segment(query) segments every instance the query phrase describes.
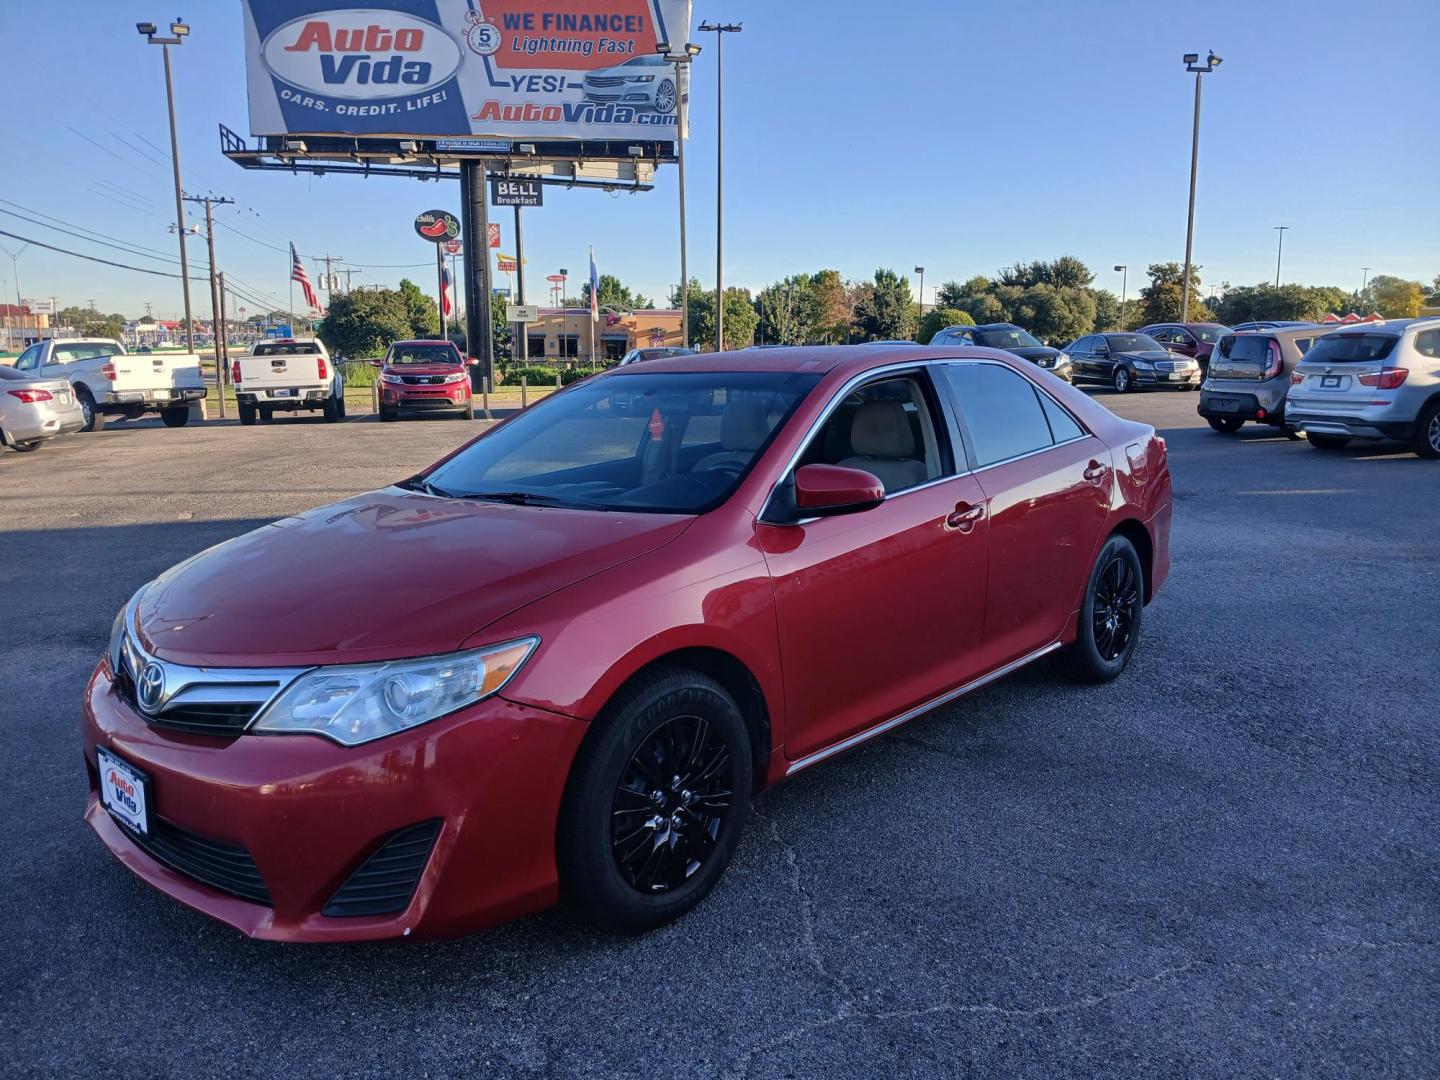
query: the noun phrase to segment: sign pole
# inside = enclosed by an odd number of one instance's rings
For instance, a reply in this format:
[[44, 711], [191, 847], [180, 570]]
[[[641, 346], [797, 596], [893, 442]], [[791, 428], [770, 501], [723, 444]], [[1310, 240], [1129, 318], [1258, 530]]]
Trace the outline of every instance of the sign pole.
[[[514, 218], [516, 253], [516, 270], [518, 278], [516, 297], [517, 303], [522, 306], [526, 304], [523, 234], [522, 229], [522, 208], [517, 204], [514, 208]], [[514, 353], [522, 367], [528, 363], [528, 324], [517, 323], [514, 330], [516, 345]]]
[[486, 170], [483, 160], [466, 159], [461, 161], [462, 203], [462, 236], [466, 273], [466, 320], [468, 353], [479, 359], [483, 389], [487, 391], [494, 385], [494, 367], [488, 237], [488, 201], [486, 187]]

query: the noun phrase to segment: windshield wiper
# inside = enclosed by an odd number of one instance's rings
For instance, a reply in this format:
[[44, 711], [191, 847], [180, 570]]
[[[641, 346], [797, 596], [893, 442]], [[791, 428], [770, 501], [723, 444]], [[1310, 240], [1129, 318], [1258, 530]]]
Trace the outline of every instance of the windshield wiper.
[[457, 497], [454, 493], [447, 491], [428, 481], [416, 478], [410, 478], [399, 482], [395, 486], [408, 490], [417, 491], [437, 497], [450, 498]]
[[475, 492], [451, 496], [457, 498], [499, 502], [516, 505], [557, 506], [574, 508], [574, 504], [553, 496], [531, 492], [511, 491], [502, 491], [498, 492]]

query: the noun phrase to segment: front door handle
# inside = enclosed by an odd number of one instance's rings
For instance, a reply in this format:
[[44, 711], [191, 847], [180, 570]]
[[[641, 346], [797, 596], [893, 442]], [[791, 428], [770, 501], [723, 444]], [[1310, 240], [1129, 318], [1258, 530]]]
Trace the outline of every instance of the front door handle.
[[985, 516], [985, 508], [983, 504], [975, 505], [962, 501], [956, 505], [955, 510], [946, 517], [946, 527], [965, 533], [969, 533], [977, 522]]
[[1092, 459], [1088, 464], [1083, 474], [1084, 478], [1088, 481], [1095, 482], [1102, 480], [1107, 474], [1109, 470], [1107, 466], [1096, 460]]

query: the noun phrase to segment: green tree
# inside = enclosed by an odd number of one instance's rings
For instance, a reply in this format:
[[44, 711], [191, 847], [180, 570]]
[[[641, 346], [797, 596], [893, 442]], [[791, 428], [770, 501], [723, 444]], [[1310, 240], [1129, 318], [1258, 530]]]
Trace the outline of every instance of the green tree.
[[854, 311], [850, 305], [846, 286], [838, 270], [824, 269], [812, 276], [810, 287], [816, 307], [815, 325], [813, 329], [814, 336], [822, 342], [845, 340]]
[[937, 304], [942, 307], [947, 307], [964, 310], [964, 302], [988, 295], [993, 286], [990, 279], [977, 274], [964, 282], [948, 281], [942, 284], [937, 291]]
[[1375, 301], [1375, 309], [1386, 318], [1412, 318], [1418, 315], [1425, 302], [1425, 290], [1421, 282], [1403, 279], [1390, 275], [1378, 275], [1369, 281], [1368, 289]]
[[[1128, 328], [1124, 320], [1124, 311], [1119, 297], [1108, 289], [1091, 290], [1096, 310], [1092, 330], [1099, 331], [1123, 330]], [[1128, 303], [1123, 307], [1129, 307]]]
[[89, 337], [120, 338], [128, 322], [124, 315], [116, 313], [106, 314], [86, 308], [71, 306], [58, 311], [52, 321], [52, 325], [73, 328], [83, 336]]
[[439, 313], [435, 301], [422, 291], [418, 285], [408, 279], [401, 279], [398, 290], [405, 307], [407, 320], [410, 326], [409, 335], [415, 338], [434, 338], [438, 336], [440, 327]]
[[865, 340], [903, 340], [912, 338], [915, 328], [915, 312], [908, 279], [901, 277], [888, 267], [875, 270], [873, 285], [862, 293], [855, 307], [854, 322], [858, 334]]
[[[640, 294], [634, 293], [615, 276], [608, 274], [601, 274], [598, 279], [598, 303], [601, 308], [609, 307], [618, 311], [628, 311], [654, 309], [654, 303]], [[582, 286], [579, 306], [589, 309], [590, 303], [590, 286], [587, 280]]]
[[1072, 256], [1063, 256], [1053, 261], [1038, 260], [1030, 263], [1017, 263], [1001, 270], [998, 283], [1026, 288], [1036, 285], [1047, 285], [1057, 288], [1088, 288], [1095, 278], [1084, 262]]
[[815, 286], [815, 276], [802, 273], [792, 275], [781, 281], [766, 287], [757, 297], [756, 306], [760, 316], [759, 333], [762, 342], [797, 345], [816, 341], [824, 336], [822, 302]]
[[954, 308], [942, 307], [929, 310], [919, 324], [916, 339], [920, 344], [928, 344], [937, 332], [948, 327], [958, 325], [975, 325], [973, 318], [965, 311]]
[[400, 291], [388, 289], [357, 289], [332, 296], [326, 315], [319, 328], [319, 333], [332, 355], [359, 358], [381, 355], [392, 341], [413, 337], [414, 330], [405, 298]]
[[[725, 347], [728, 351], [753, 345], [759, 317], [748, 290], [736, 287], [726, 288], [724, 314]], [[689, 291], [690, 310], [689, 329], [691, 344], [697, 348], [713, 348], [716, 336], [715, 303], [715, 290], [703, 290], [698, 280], [692, 278]]]
[[[1141, 325], [1154, 323], [1179, 321], [1182, 317], [1183, 272], [1180, 264], [1176, 262], [1150, 264], [1147, 271], [1151, 282], [1140, 291], [1141, 313]], [[1200, 280], [1199, 265], [1191, 265], [1188, 321], [1197, 322], [1214, 321], [1214, 315], [1199, 298]]]

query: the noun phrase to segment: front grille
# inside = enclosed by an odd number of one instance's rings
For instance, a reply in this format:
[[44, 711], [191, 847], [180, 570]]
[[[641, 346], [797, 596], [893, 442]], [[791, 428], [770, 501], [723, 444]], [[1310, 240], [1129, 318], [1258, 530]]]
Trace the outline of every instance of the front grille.
[[245, 849], [201, 837], [163, 820], [152, 819], [151, 833], [145, 837], [125, 827], [126, 834], [142, 849], [158, 861], [187, 876], [219, 890], [256, 903], [273, 906], [268, 889], [249, 852]]
[[404, 383], [410, 385], [428, 385], [443, 384], [445, 380], [445, 376], [420, 376], [402, 375], [401, 377]]
[[1192, 361], [1184, 360], [1182, 361], [1160, 361], [1156, 363], [1156, 369], [1171, 372], [1177, 371], [1192, 370]]
[[586, 79], [586, 86], [609, 87], [622, 85], [625, 80], [621, 77], [605, 77], [591, 76]]
[[441, 822], [437, 819], [404, 828], [395, 833], [359, 867], [332, 897], [323, 910], [322, 915], [333, 917], [371, 916], [399, 912], [408, 906], [439, 831]]
[[258, 705], [254, 703], [209, 703], [190, 706], [172, 707], [160, 715], [149, 719], [150, 723], [158, 727], [195, 733], [234, 737], [242, 733], [256, 713]]

